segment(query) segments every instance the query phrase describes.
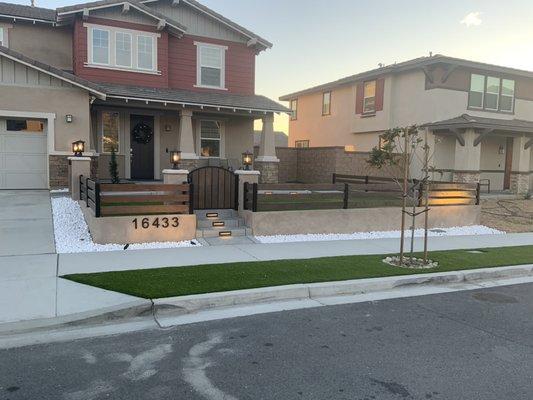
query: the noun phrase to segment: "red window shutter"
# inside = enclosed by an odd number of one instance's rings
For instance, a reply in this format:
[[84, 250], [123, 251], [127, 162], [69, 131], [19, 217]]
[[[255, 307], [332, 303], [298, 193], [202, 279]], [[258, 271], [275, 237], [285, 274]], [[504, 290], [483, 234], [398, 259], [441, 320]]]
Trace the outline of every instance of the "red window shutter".
[[383, 110], [384, 98], [384, 86], [385, 80], [384, 78], [380, 78], [376, 80], [376, 111], [381, 111]]
[[365, 83], [361, 82], [357, 84], [356, 91], [356, 114], [362, 114], [363, 112], [364, 91], [364, 84]]

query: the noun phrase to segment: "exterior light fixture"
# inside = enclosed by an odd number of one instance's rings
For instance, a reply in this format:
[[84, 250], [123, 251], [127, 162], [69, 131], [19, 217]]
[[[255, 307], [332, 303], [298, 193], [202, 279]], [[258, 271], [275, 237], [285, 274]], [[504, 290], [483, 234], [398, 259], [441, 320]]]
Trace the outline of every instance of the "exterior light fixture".
[[250, 170], [250, 168], [253, 162], [253, 153], [247, 151], [243, 153], [242, 154], [242, 163], [244, 167], [245, 170]]
[[80, 157], [82, 156], [84, 151], [85, 151], [85, 142], [81, 140], [79, 140], [72, 143], [72, 151], [76, 157]]
[[177, 169], [181, 160], [181, 151], [173, 150], [175, 151], [170, 151], [170, 161], [173, 166], [174, 169]]
[[67, 114], [65, 117], [66, 124], [67, 123], [72, 123], [73, 121], [73, 115], [71, 114]]

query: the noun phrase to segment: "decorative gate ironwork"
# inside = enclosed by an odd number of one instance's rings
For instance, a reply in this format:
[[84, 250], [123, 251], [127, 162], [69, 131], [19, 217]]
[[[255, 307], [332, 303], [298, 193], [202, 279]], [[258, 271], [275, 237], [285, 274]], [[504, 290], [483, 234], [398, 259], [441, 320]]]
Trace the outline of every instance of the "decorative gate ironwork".
[[192, 186], [192, 201], [194, 210], [217, 209], [238, 209], [238, 176], [231, 171], [221, 167], [208, 166], [201, 167], [190, 172], [188, 176], [188, 181]]

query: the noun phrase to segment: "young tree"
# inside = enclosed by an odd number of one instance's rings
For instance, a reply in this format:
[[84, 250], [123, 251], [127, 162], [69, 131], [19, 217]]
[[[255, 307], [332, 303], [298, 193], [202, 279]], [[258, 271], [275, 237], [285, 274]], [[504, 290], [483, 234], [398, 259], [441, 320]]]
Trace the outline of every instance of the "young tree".
[[[428, 195], [429, 173], [434, 169], [429, 166], [430, 158], [430, 148], [428, 144], [427, 131], [422, 139], [418, 126], [413, 125], [407, 127], [390, 129], [381, 135], [381, 146], [373, 148], [368, 163], [376, 168], [385, 170], [387, 173], [400, 188], [402, 193], [401, 239], [400, 248], [399, 265], [409, 265], [413, 259], [415, 226], [416, 217], [421, 214], [425, 214], [424, 225], [424, 263], [427, 263], [427, 245], [428, 223]], [[411, 217], [411, 256], [406, 264], [404, 248], [406, 220], [407, 215]], [[412, 168], [416, 158], [423, 167], [418, 171]], [[419, 203], [424, 203], [424, 209], [417, 213], [416, 208]], [[398, 167], [402, 172], [402, 176], [398, 176]], [[411, 212], [408, 209], [408, 203], [410, 199]], [[424, 198], [423, 202], [421, 196], [424, 192]], [[422, 158], [419, 150], [423, 151]]]
[[117, 184], [120, 183], [119, 173], [118, 170], [118, 166], [115, 148], [113, 147], [112, 149], [110, 162], [109, 163], [109, 171], [111, 178], [113, 184]]

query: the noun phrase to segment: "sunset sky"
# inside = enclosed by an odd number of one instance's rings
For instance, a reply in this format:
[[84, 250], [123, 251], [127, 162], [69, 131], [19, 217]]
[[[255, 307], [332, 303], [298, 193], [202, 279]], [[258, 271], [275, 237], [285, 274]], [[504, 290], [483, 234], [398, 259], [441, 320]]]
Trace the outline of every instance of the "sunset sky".
[[[256, 93], [265, 95], [275, 100], [281, 95], [377, 67], [378, 63], [390, 64], [426, 55], [430, 52], [524, 69], [533, 71], [533, 0], [455, 0], [439, 1], [417, 0], [384, 0], [377, 2], [354, 0], [199, 0], [204, 4], [227, 17], [257, 33], [273, 43], [275, 47], [262, 53], [257, 60]], [[72, 0], [36, 0], [36, 5], [51, 8], [80, 3]], [[276, 130], [288, 131], [288, 118], [279, 116], [276, 120]], [[28, 5], [30, 0], [16, 0], [11, 2]]]

